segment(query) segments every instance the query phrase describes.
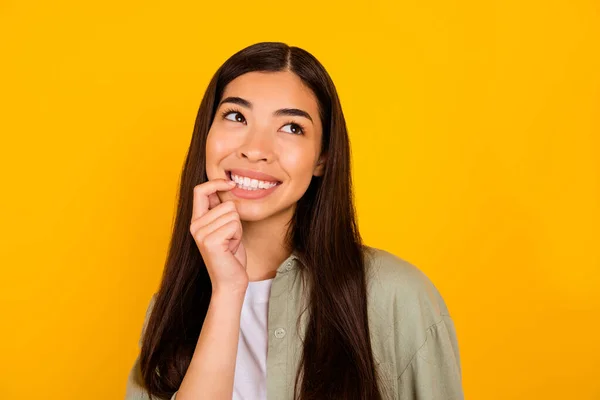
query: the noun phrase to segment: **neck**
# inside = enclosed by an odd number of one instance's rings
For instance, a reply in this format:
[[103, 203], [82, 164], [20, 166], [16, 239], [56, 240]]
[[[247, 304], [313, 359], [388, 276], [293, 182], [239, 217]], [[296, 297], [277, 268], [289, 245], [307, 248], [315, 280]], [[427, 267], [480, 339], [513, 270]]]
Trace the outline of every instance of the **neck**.
[[281, 264], [291, 253], [292, 249], [288, 247], [284, 241], [288, 223], [293, 215], [293, 208], [290, 212], [285, 212], [278, 215], [274, 215], [266, 219], [258, 221], [242, 221], [242, 227], [243, 231], [242, 242], [246, 251], [247, 259], [247, 270], [249, 281], [259, 281], [274, 278], [276, 274], [276, 270]]

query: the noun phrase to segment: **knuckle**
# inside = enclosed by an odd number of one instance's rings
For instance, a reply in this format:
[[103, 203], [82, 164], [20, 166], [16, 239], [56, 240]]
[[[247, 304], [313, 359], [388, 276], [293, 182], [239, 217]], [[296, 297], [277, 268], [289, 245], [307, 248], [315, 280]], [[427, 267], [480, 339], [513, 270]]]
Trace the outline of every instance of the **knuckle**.
[[199, 184], [193, 187], [195, 188], [194, 189], [193, 188], [194, 194], [200, 194], [203, 188], [203, 184]]
[[202, 239], [198, 241], [199, 247], [205, 250], [207, 250], [211, 248], [211, 244], [209, 240], [206, 239], [208, 238], [202, 238]]
[[204, 229], [200, 228], [201, 229], [196, 229], [194, 233], [193, 232], [193, 236], [197, 243], [203, 243], [205, 240], [206, 235], [205, 234]]
[[199, 245], [203, 243], [203, 238], [197, 233], [195, 234], [193, 234], [194, 241], [198, 244], [199, 244]]
[[200, 225], [201, 227], [200, 220], [201, 222], [201, 218], [197, 218], [197, 219], [191, 221], [190, 226], [190, 231], [193, 235], [198, 229]]
[[239, 214], [238, 214], [237, 210], [234, 209], [234, 210], [229, 211], [227, 214], [233, 217], [238, 217]]
[[239, 220], [237, 219], [232, 219], [228, 224], [233, 228], [238, 229], [238, 227], [241, 227], [241, 224]]

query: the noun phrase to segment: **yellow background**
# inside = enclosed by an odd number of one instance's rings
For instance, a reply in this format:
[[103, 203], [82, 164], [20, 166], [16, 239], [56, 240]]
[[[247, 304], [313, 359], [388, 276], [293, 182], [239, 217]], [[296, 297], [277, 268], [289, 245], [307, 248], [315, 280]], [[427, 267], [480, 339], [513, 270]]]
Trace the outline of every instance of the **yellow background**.
[[299, 2], [159, 2], [3, 1], [0, 5], [0, 121], [2, 170], [0, 312], [0, 397], [14, 399], [122, 399], [127, 375], [138, 351], [138, 339], [147, 302], [158, 285], [166, 255], [179, 176], [199, 103], [212, 73], [234, 52], [257, 41], [276, 40], [306, 48], [324, 63], [338, 87], [351, 134], [359, 223], [367, 244], [386, 249], [422, 268], [442, 292], [457, 325], [467, 399], [600, 399], [600, 293], [600, 48], [600, 7], [598, 1], [449, 1]]

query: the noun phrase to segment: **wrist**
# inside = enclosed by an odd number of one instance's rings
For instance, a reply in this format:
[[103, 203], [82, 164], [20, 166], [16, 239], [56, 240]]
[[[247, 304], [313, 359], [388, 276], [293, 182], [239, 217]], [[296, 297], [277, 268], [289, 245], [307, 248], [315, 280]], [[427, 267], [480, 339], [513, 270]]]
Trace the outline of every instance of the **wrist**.
[[223, 299], [244, 299], [247, 290], [248, 284], [240, 284], [232, 286], [220, 287], [221, 286], [213, 287], [212, 291], [211, 300], [216, 299], [218, 300]]

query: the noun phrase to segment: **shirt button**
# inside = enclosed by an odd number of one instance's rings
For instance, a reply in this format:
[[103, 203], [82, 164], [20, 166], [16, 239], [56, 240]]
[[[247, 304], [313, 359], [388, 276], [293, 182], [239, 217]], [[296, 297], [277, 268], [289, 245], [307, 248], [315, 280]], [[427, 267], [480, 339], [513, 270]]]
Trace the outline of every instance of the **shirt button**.
[[284, 337], [286, 333], [285, 329], [281, 328], [277, 328], [274, 332], [275, 337], [280, 339]]
[[285, 268], [286, 271], [290, 271], [292, 268], [292, 263], [290, 262], [288, 262]]

